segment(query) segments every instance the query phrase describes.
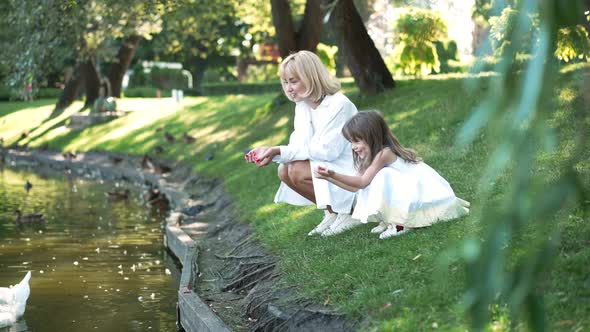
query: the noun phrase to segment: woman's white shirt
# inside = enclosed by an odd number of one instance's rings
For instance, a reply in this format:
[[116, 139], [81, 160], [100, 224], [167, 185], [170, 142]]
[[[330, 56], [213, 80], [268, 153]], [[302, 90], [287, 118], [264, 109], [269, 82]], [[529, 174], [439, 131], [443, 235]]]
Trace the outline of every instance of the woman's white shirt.
[[312, 109], [308, 104], [302, 101], [297, 103], [295, 108], [294, 129], [290, 137], [289, 144], [280, 146], [281, 154], [272, 159], [277, 162], [284, 163], [296, 160], [331, 161], [342, 158], [352, 161], [352, 156], [350, 143], [345, 139], [341, 132], [343, 126], [357, 111], [355, 105], [345, 96], [341, 93], [337, 93], [333, 95], [327, 95], [316, 109]]
[[[345, 139], [341, 132], [343, 126], [357, 111], [355, 105], [345, 96], [341, 92], [326, 96], [317, 108], [313, 110], [306, 102], [298, 102], [295, 109], [294, 130], [287, 145], [280, 146], [281, 153], [273, 158], [274, 162], [285, 163], [297, 160], [309, 160], [312, 169], [318, 165], [322, 165], [343, 174], [351, 175], [355, 174], [353, 163], [351, 144]], [[314, 191], [318, 208], [326, 208], [329, 204], [336, 213], [349, 213], [354, 199], [354, 194], [339, 187], [327, 181], [313, 177]], [[308, 205], [313, 203], [303, 197], [281, 182], [281, 185], [275, 197], [275, 202], [284, 202], [295, 205]]]

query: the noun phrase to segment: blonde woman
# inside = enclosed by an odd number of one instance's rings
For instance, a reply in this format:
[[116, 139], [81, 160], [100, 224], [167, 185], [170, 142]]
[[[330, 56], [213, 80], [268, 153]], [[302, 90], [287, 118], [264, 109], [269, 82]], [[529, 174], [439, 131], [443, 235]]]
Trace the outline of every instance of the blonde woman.
[[308, 51], [300, 51], [285, 58], [280, 67], [279, 74], [285, 96], [296, 104], [295, 110], [294, 129], [287, 145], [257, 147], [246, 155], [246, 160], [255, 163], [260, 167], [266, 166], [272, 161], [279, 163], [278, 174], [281, 183], [274, 202], [284, 202], [295, 205], [309, 205], [314, 204], [320, 209], [324, 210], [324, 219], [308, 235], [320, 234], [324, 236], [334, 235], [361, 224], [358, 220], [352, 219], [351, 213], [354, 197], [354, 193], [339, 187], [324, 179], [320, 179], [312, 176], [312, 169], [319, 165], [333, 169], [343, 174], [355, 175], [354, 166], [350, 143], [342, 135], [342, 127], [357, 111], [355, 105], [340, 92], [340, 83], [325, 67], [317, 55]]

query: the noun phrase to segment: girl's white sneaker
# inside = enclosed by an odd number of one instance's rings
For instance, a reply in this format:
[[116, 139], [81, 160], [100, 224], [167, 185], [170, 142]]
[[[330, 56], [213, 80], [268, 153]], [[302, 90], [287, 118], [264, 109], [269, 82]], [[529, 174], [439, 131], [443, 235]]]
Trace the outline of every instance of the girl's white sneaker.
[[325, 211], [325, 215], [321, 222], [312, 230], [308, 233], [308, 237], [316, 234], [320, 234], [330, 227], [336, 220], [338, 215], [335, 213], [330, 213], [327, 211]]
[[378, 234], [384, 232], [387, 228], [387, 224], [383, 222], [380, 222], [377, 227], [372, 228], [370, 232], [373, 234]]
[[406, 227], [404, 227], [404, 229], [399, 231], [397, 230], [396, 225], [388, 225], [386, 230], [382, 232], [379, 236], [380, 239], [384, 239], [392, 237], [401, 235], [406, 233], [410, 230]]

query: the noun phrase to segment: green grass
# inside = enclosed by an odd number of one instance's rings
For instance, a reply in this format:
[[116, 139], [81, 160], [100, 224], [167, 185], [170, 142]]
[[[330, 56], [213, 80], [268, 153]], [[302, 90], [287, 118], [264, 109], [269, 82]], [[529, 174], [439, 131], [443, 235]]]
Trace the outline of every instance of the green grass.
[[[488, 78], [468, 78], [454, 75], [430, 80], [400, 80], [396, 89], [378, 96], [364, 97], [352, 88], [346, 92], [360, 109], [377, 109], [383, 112], [392, 129], [404, 145], [415, 148], [427, 162], [451, 183], [457, 195], [473, 203], [471, 216], [410, 233], [402, 237], [381, 241], [369, 233], [370, 225], [330, 238], [306, 237], [307, 232], [319, 222], [323, 213], [311, 207], [296, 207], [271, 203], [278, 185], [275, 166], [259, 169], [243, 160], [244, 150], [255, 145], [286, 143], [292, 127], [293, 104], [273, 105], [274, 94], [250, 96], [236, 95], [188, 98], [180, 105], [156, 99], [124, 99], [119, 102], [120, 107], [131, 112], [122, 118], [83, 130], [74, 131], [63, 127], [66, 117], [80, 108], [80, 104], [72, 105], [61, 117], [43, 122], [52, 110], [53, 99], [31, 103], [0, 103], [0, 135], [7, 145], [17, 141], [22, 130], [30, 130], [30, 136], [18, 143], [39, 146], [47, 143], [52, 149], [112, 151], [136, 154], [150, 153], [157, 144], [166, 147], [162, 158], [187, 161], [200, 174], [223, 179], [227, 190], [238, 203], [242, 218], [254, 227], [257, 238], [280, 258], [284, 281], [319, 303], [330, 303], [351, 318], [363, 321], [361, 330], [408, 331], [439, 329], [457, 331], [467, 329], [469, 322], [461, 306], [465, 273], [459, 261], [443, 267], [441, 255], [468, 235], [480, 236], [485, 226], [479, 223], [479, 213], [483, 203], [476, 193], [479, 181], [495, 139], [482, 134], [464, 154], [457, 154], [453, 146], [455, 135], [470, 112], [485, 97]], [[561, 249], [543, 288], [546, 292], [550, 330], [573, 330], [590, 327], [590, 284], [588, 263], [590, 259], [590, 223], [581, 217], [580, 211], [570, 211], [554, 218], [554, 224], [562, 230]], [[560, 99], [551, 122], [559, 131], [559, 148], [553, 153], [541, 156], [536, 170], [539, 177], [553, 178], [559, 175], [559, 162], [570, 153], [574, 135], [571, 124], [578, 91], [572, 83], [587, 67], [564, 73], [559, 90]], [[170, 144], [164, 140], [164, 130], [178, 136], [186, 132], [198, 138], [190, 147], [181, 142]], [[495, 322], [489, 329], [508, 330], [509, 325], [505, 310], [501, 305], [493, 310]], [[585, 187], [590, 187], [590, 154], [577, 166], [585, 181]], [[505, 175], [500, 181], [499, 189], [493, 198], [498, 198], [510, 177]], [[534, 227], [519, 240], [524, 244], [535, 237]], [[210, 152], [216, 153], [214, 160], [206, 161], [203, 157]], [[523, 254], [520, 250], [514, 250], [511, 263]], [[484, 81], [480, 87], [473, 89], [475, 79]]]

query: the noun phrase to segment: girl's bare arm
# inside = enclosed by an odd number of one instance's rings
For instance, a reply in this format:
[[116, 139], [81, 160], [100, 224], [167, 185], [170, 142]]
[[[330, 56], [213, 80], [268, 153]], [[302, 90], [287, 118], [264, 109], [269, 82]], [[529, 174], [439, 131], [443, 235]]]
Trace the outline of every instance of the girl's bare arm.
[[368, 186], [376, 175], [382, 168], [396, 160], [397, 156], [387, 147], [377, 154], [370, 166], [365, 171], [362, 175], [356, 176], [350, 176], [338, 173], [321, 167], [316, 170], [316, 176], [326, 179], [331, 182], [346, 190], [355, 191], [362, 189]]

